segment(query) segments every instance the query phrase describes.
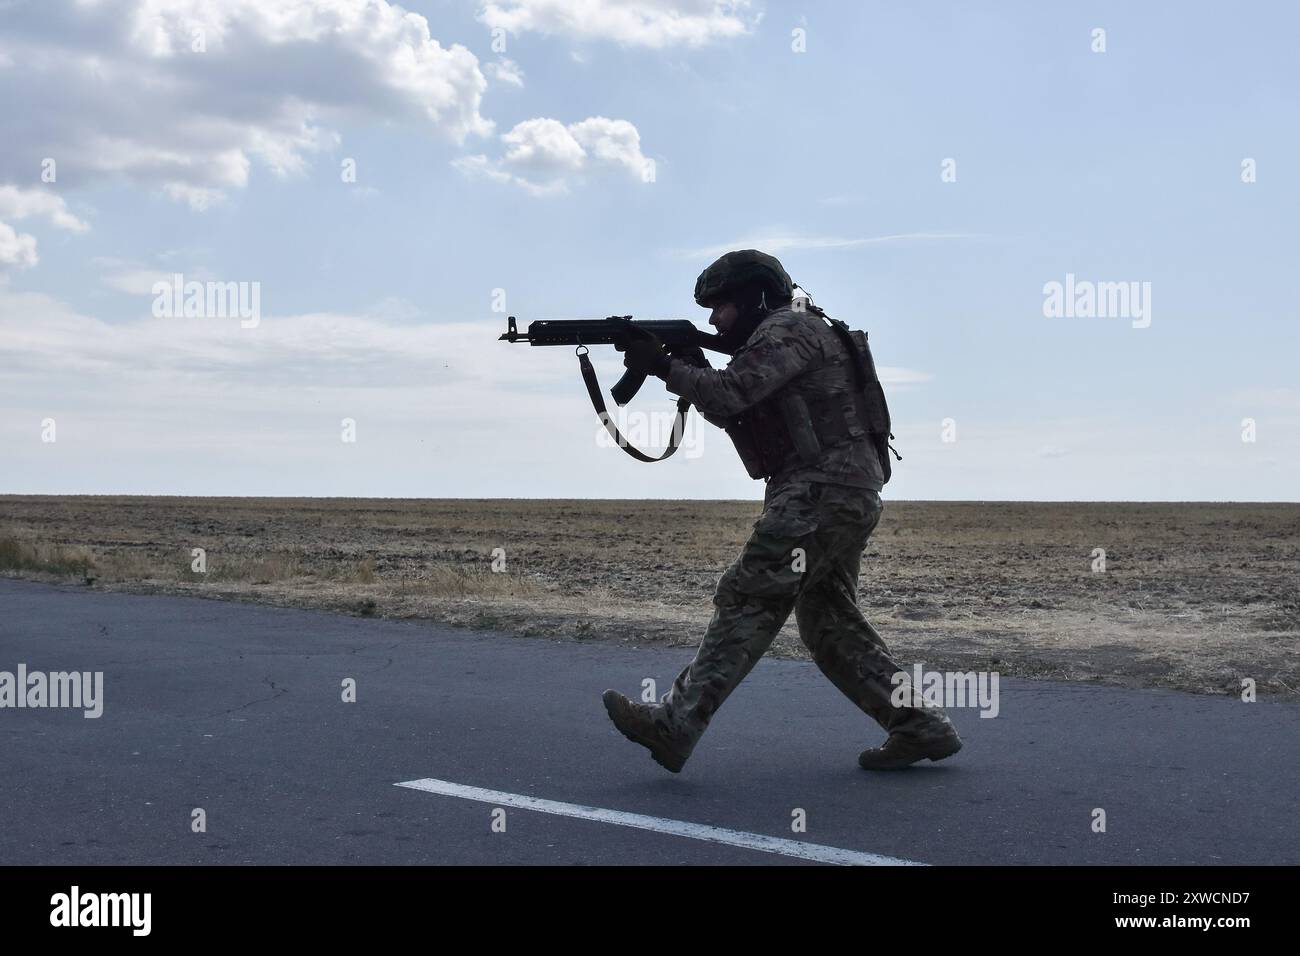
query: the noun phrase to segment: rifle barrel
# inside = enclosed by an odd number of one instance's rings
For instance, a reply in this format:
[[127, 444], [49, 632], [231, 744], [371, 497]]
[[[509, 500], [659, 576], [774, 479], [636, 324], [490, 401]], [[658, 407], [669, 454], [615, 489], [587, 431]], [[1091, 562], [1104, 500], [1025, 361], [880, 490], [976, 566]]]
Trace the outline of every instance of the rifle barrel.
[[721, 344], [719, 336], [701, 331], [690, 320], [680, 319], [652, 320], [632, 320], [631, 316], [612, 316], [605, 319], [551, 320], [535, 320], [528, 325], [526, 332], [518, 332], [515, 318], [508, 318], [508, 331], [499, 337], [498, 341], [518, 342], [522, 341], [534, 346], [565, 346], [617, 344], [626, 337], [626, 326], [632, 325], [652, 333], [667, 346], [698, 346], [717, 352], [730, 353]]

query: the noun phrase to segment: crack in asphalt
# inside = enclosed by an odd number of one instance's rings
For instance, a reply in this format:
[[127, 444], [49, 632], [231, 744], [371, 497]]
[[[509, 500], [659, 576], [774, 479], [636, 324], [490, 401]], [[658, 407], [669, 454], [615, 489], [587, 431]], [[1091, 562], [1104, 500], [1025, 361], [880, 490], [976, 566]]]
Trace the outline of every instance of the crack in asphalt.
[[240, 711], [257, 704], [264, 703], [274, 700], [288, 693], [288, 689], [283, 687], [278, 687], [274, 681], [268, 676], [263, 678], [262, 683], [269, 685], [273, 692], [270, 697], [258, 698], [241, 705], [208, 716], [212, 717], [221, 716]]

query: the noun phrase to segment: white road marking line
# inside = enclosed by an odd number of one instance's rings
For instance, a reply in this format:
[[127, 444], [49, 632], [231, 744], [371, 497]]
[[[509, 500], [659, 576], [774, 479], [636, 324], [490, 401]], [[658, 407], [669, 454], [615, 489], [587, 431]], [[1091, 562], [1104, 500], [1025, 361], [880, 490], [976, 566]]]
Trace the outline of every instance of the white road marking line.
[[502, 806], [512, 806], [535, 811], [646, 830], [824, 863], [840, 865], [893, 866], [922, 866], [927, 864], [902, 859], [689, 822], [530, 797], [525, 795], [480, 788], [431, 778], [395, 783], [396, 786]]

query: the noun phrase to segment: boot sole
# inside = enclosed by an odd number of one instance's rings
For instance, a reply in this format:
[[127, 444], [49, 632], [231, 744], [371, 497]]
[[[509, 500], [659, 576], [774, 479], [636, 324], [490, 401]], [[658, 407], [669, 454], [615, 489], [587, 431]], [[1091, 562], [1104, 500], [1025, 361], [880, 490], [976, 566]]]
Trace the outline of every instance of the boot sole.
[[859, 758], [859, 764], [862, 769], [869, 770], [899, 770], [907, 768], [920, 761], [928, 759], [934, 762], [945, 759], [955, 754], [962, 749], [962, 743], [959, 737], [954, 737], [938, 742], [933, 746], [922, 750], [914, 751], [914, 755], [901, 755], [891, 758], [889, 762], [871, 764], [864, 762], [862, 754]]
[[616, 717], [613, 701], [618, 699], [612, 694], [605, 694], [602, 698], [606, 711], [615, 727], [625, 738], [648, 749], [653, 760], [661, 766], [673, 773], [680, 773], [686, 760], [673, 754], [663, 752], [659, 742], [628, 731], [621, 726]]

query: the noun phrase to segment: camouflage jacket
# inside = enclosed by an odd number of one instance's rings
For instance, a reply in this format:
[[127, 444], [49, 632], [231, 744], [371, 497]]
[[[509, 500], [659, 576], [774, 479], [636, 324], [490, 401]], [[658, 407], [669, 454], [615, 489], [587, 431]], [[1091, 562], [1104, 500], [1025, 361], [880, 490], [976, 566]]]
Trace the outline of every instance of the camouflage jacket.
[[[795, 480], [822, 481], [881, 491], [884, 472], [854, 407], [855, 382], [849, 354], [825, 321], [812, 312], [785, 306], [770, 313], [723, 369], [699, 368], [675, 360], [665, 379], [668, 390], [691, 400], [709, 422], [727, 428], [744, 460], [747, 454], [736, 431], [743, 430], [768, 451], [765, 457], [769, 484]], [[803, 452], [793, 446], [790, 409], [797, 408], [817, 439], [810, 448], [805, 438]]]

